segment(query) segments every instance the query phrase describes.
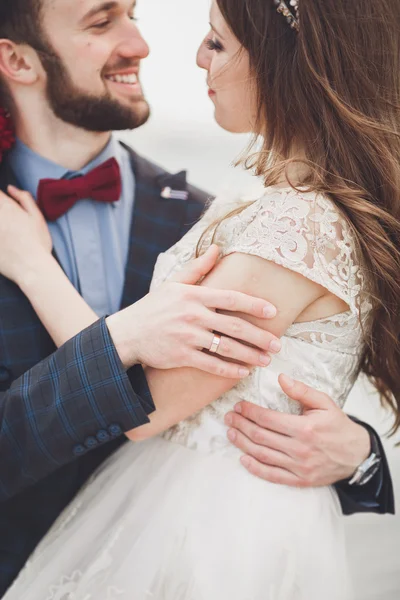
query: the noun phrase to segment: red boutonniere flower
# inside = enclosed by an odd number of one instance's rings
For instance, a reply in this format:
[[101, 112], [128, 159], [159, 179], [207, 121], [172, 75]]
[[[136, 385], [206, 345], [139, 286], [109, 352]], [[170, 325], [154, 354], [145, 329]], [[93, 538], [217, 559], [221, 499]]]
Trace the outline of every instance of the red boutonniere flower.
[[2, 161], [4, 153], [12, 148], [15, 142], [15, 134], [13, 124], [10, 116], [8, 112], [2, 108], [0, 108], [0, 162]]

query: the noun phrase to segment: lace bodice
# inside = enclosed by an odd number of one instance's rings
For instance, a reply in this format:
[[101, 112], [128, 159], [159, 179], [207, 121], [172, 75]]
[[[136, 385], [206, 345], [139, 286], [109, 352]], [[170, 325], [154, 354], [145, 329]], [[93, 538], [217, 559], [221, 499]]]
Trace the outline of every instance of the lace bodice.
[[[217, 229], [215, 240], [224, 256], [237, 252], [256, 255], [299, 273], [322, 286], [348, 304], [348, 311], [321, 320], [293, 324], [282, 339], [283, 348], [279, 356], [274, 357], [269, 368], [256, 368], [249, 377], [195, 416], [179, 424], [163, 435], [169, 439], [200, 449], [228, 452], [234, 451], [227, 442], [223, 416], [241, 398], [281, 411], [299, 413], [300, 407], [284, 395], [277, 382], [279, 373], [283, 372], [329, 394], [338, 405], [342, 406], [357, 376], [362, 348], [363, 330], [366, 326], [369, 310], [362, 269], [351, 230], [330, 199], [323, 196], [289, 189], [268, 188], [262, 197], [222, 222]], [[171, 249], [159, 257], [151, 286], [157, 287], [194, 258], [199, 238], [211, 223], [240, 207], [241, 201], [217, 197], [201, 220]], [[205, 237], [205, 244], [211, 241], [214, 228]]]

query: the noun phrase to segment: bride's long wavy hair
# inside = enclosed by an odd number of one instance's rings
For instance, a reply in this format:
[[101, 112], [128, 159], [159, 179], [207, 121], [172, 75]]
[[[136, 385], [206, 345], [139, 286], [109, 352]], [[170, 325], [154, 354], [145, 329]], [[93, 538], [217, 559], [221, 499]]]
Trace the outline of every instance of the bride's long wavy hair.
[[303, 182], [310, 190], [328, 195], [348, 221], [359, 245], [368, 277], [373, 309], [371, 326], [366, 334], [366, 343], [360, 367], [377, 388], [385, 405], [395, 412], [393, 432], [400, 428], [400, 12], [397, 0], [299, 0], [300, 18], [299, 32], [291, 29], [284, 16], [278, 13], [273, 0], [217, 0], [217, 4], [229, 27], [248, 54], [257, 86], [258, 106], [257, 140], [262, 144], [262, 150], [247, 154], [245, 164], [265, 180], [265, 186], [276, 184], [285, 172], [293, 147], [301, 148], [306, 157], [307, 177]]

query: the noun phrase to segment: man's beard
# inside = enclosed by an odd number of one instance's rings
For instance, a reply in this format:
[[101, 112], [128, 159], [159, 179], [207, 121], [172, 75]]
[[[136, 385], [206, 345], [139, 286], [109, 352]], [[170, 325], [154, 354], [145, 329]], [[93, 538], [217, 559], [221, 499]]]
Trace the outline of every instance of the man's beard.
[[[100, 132], [117, 131], [137, 128], [146, 123], [150, 115], [150, 109], [144, 98], [133, 99], [130, 108], [114, 99], [106, 92], [102, 96], [96, 97], [80, 90], [73, 82], [62, 60], [52, 49], [48, 48], [47, 52], [41, 52], [41, 61], [47, 75], [47, 98], [54, 113], [60, 120], [89, 131]], [[122, 69], [132, 66], [132, 62], [126, 59], [124, 65], [118, 65]]]

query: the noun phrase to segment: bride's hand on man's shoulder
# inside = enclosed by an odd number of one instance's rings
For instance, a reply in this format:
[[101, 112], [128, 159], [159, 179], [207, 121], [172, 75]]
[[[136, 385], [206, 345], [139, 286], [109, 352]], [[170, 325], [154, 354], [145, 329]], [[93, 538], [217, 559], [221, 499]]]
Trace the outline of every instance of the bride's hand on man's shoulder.
[[18, 189], [10, 185], [7, 189], [8, 195], [0, 191], [0, 273], [4, 276], [18, 284], [21, 278], [28, 276], [31, 270], [37, 269], [45, 258], [51, 255], [52, 249], [52, 241], [47, 224], [31, 195], [27, 192]]

